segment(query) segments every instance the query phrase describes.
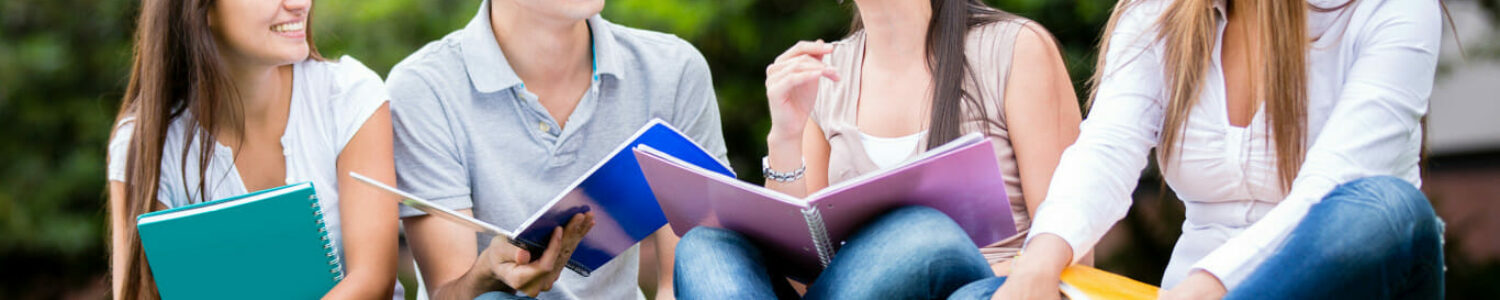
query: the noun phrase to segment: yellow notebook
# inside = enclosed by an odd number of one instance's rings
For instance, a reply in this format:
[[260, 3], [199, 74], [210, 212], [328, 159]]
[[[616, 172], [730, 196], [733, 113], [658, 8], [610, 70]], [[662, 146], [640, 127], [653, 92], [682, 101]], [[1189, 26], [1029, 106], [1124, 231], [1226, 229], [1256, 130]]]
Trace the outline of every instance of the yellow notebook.
[[1111, 273], [1090, 267], [1078, 265], [1073, 265], [1066, 268], [1061, 274], [1060, 290], [1070, 299], [1157, 299], [1158, 287], [1131, 279], [1127, 277]]

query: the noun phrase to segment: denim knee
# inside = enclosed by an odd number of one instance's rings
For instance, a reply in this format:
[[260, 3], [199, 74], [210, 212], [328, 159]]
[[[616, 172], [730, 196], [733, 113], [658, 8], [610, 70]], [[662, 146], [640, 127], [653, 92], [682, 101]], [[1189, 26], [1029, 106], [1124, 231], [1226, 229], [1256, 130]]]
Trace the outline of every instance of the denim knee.
[[1323, 201], [1344, 202], [1372, 206], [1383, 212], [1392, 224], [1415, 224], [1420, 228], [1441, 225], [1429, 201], [1422, 192], [1413, 185], [1401, 179], [1390, 176], [1375, 176], [1354, 180], [1338, 186], [1325, 197]]
[[745, 248], [752, 247], [750, 242], [742, 235], [736, 232], [725, 229], [701, 226], [699, 226], [690, 230], [682, 236], [675, 249], [675, 257], [678, 263], [682, 263], [684, 258], [690, 259], [696, 256], [722, 249], [722, 246], [733, 246], [737, 248]]
[[954, 221], [945, 214], [933, 208], [921, 206], [910, 206], [896, 209], [878, 218], [862, 230], [860, 239], [873, 239], [883, 241], [887, 244], [904, 245], [925, 245], [925, 247], [904, 247], [918, 251], [944, 251], [956, 248], [962, 250], [974, 250], [975, 246], [964, 230]]

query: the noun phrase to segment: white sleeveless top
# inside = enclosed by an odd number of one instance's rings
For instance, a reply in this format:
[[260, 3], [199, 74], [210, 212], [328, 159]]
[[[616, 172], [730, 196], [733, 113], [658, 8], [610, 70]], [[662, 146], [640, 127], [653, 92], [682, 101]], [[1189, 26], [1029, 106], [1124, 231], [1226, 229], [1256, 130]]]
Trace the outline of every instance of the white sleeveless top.
[[[286, 129], [281, 139], [285, 157], [285, 177], [288, 184], [312, 181], [325, 214], [325, 220], [337, 249], [342, 249], [342, 241], [336, 166], [337, 159], [344, 147], [370, 116], [389, 99], [380, 76], [351, 57], [345, 56], [337, 61], [323, 61], [307, 60], [294, 65], [292, 95]], [[198, 159], [199, 148], [195, 138], [189, 143], [190, 114], [185, 113], [171, 122], [163, 146], [157, 201], [169, 208], [202, 202], [199, 192]], [[206, 168], [206, 199], [211, 201], [248, 193], [234, 164], [232, 149], [216, 142], [215, 148]], [[117, 125], [114, 136], [109, 142], [107, 174], [110, 181], [125, 182], [127, 154], [135, 123], [134, 117], [127, 117]], [[187, 158], [183, 160], [184, 145], [190, 145]]]
[[863, 132], [859, 132], [860, 140], [863, 145], [867, 156], [879, 169], [886, 169], [899, 164], [912, 157], [918, 151], [922, 138], [926, 137], [926, 131], [899, 137], [880, 137], [871, 135]]

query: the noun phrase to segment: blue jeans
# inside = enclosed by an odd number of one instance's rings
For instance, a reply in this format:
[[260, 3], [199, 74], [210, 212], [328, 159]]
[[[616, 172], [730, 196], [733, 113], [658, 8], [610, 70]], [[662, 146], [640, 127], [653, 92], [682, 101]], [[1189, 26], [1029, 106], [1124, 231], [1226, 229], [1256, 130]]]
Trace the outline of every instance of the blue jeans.
[[[1280, 249], [1269, 257], [1238, 286], [1228, 293], [1224, 299], [1386, 299], [1395, 298], [1440, 299], [1444, 297], [1444, 284], [1442, 242], [1443, 225], [1420, 190], [1405, 181], [1393, 177], [1384, 176], [1360, 179], [1338, 186], [1310, 209], [1305, 217], [1289, 235]], [[1004, 278], [992, 278], [968, 284], [953, 295], [952, 299], [987, 299], [1004, 282]]]
[[1288, 237], [1280, 250], [1273, 254], [1238, 287], [1226, 294], [1226, 299], [1389, 299], [1393, 298], [1444, 299], [1444, 261], [1442, 249], [1444, 225], [1420, 190], [1405, 181], [1393, 177], [1383, 176], [1360, 179], [1339, 186], [1312, 207], [1307, 215]]
[[[943, 298], [964, 284], [994, 276], [986, 261], [964, 231], [946, 215], [928, 207], [906, 207], [891, 211], [860, 229], [845, 242], [828, 266], [807, 289], [806, 297], [810, 299], [930, 299]], [[794, 299], [799, 298], [782, 274], [766, 267], [767, 258], [753, 242], [733, 231], [707, 227], [697, 227], [687, 233], [677, 245], [675, 256], [674, 291], [679, 299]]]

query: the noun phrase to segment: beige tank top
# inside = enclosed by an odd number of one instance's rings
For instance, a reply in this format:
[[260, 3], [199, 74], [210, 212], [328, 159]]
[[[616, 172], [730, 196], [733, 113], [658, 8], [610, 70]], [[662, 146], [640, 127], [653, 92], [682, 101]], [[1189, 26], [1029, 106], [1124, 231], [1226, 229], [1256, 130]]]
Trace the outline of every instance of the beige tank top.
[[[1021, 190], [1017, 162], [1009, 139], [1002, 102], [1011, 63], [1013, 46], [1016, 36], [1029, 20], [1013, 16], [1006, 19], [974, 28], [967, 34], [965, 52], [974, 78], [963, 85], [963, 89], [984, 105], [984, 116], [979, 116], [966, 101], [961, 126], [962, 133], [985, 132], [992, 142], [1003, 175], [1005, 187], [1018, 234], [981, 249], [991, 263], [1007, 260], [1014, 256], [1021, 246], [1031, 223]], [[835, 184], [880, 169], [867, 155], [856, 121], [865, 39], [865, 33], [861, 30], [840, 41], [832, 53], [824, 57], [824, 61], [832, 65], [845, 80], [836, 82], [826, 79], [821, 82], [811, 117], [823, 132], [829, 144], [828, 183]], [[923, 150], [928, 148], [925, 136], [917, 148]], [[915, 156], [922, 151], [915, 151], [910, 155]]]

